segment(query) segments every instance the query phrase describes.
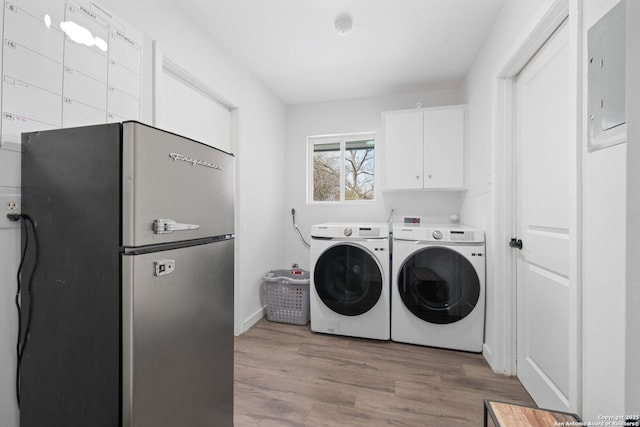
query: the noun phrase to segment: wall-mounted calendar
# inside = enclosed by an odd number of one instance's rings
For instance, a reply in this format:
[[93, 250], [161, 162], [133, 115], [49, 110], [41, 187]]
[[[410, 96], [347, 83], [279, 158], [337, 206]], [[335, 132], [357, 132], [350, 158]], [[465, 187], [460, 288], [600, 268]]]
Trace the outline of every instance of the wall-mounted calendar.
[[2, 93], [1, 146], [10, 147], [20, 143], [20, 133], [63, 127], [79, 126], [126, 120], [139, 120], [140, 116], [142, 49], [143, 35], [94, 2], [78, 0], [3, 0], [4, 10], [2, 69]]

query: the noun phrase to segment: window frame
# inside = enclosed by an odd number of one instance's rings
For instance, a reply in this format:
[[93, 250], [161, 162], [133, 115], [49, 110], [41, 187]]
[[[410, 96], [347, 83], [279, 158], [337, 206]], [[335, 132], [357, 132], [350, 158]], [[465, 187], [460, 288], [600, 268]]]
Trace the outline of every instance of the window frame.
[[[366, 132], [361, 132], [337, 134], [307, 136], [307, 165], [306, 194], [307, 204], [328, 205], [332, 205], [343, 204], [347, 205], [360, 204], [371, 204], [376, 202], [378, 182], [377, 136], [375, 131], [370, 131]], [[346, 144], [351, 141], [366, 140], [374, 140], [374, 151], [373, 155], [374, 167], [373, 166], [374, 180], [373, 197], [369, 199], [345, 200], [346, 175], [346, 164], [345, 160], [346, 148]], [[340, 150], [340, 175], [339, 179], [340, 195], [340, 200], [326, 201], [314, 200], [314, 146], [319, 144], [339, 144]]]

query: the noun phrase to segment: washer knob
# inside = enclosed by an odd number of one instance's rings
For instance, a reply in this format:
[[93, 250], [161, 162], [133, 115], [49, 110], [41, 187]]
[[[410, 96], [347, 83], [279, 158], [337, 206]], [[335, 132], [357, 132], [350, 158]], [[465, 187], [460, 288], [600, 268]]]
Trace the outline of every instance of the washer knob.
[[348, 237], [352, 235], [353, 231], [351, 228], [345, 228], [344, 231], [344, 235]]
[[442, 231], [436, 230], [434, 231], [433, 231], [432, 235], [434, 239], [438, 240], [442, 239], [443, 235]]

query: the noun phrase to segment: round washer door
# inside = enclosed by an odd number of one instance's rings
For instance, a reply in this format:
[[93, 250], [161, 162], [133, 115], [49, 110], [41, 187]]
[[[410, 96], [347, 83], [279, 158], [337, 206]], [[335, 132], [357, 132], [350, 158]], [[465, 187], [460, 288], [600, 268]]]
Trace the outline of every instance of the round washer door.
[[404, 263], [398, 273], [397, 282], [399, 294], [405, 306], [415, 315], [421, 319], [433, 324], [447, 324], [456, 322], [467, 316], [474, 308], [479, 300], [480, 290], [480, 281], [472, 264], [462, 255], [454, 250], [444, 247], [429, 247], [418, 251], [410, 256]]
[[335, 312], [346, 316], [357, 316], [365, 313], [375, 306], [381, 296], [383, 284], [383, 278], [381, 269], [373, 255], [363, 248], [352, 244], [343, 243], [331, 247], [322, 253], [316, 263], [314, 270], [314, 284], [318, 295], [325, 305]]

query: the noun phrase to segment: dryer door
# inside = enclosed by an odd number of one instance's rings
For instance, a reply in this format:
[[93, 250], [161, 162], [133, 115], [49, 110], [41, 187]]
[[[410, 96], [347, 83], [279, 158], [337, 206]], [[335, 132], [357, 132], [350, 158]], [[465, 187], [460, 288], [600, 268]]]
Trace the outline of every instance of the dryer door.
[[398, 291], [405, 306], [416, 316], [430, 323], [445, 324], [457, 322], [467, 316], [474, 308], [479, 300], [480, 290], [480, 280], [472, 264], [462, 255], [456, 251], [445, 247], [429, 247], [421, 250], [409, 256], [398, 273], [397, 281]]
[[360, 315], [368, 311], [375, 306], [381, 296], [383, 284], [382, 270], [374, 256], [364, 248], [348, 243], [340, 243], [324, 251], [317, 260], [314, 270], [314, 283], [318, 295], [325, 305], [335, 312], [343, 315], [352, 316]]

